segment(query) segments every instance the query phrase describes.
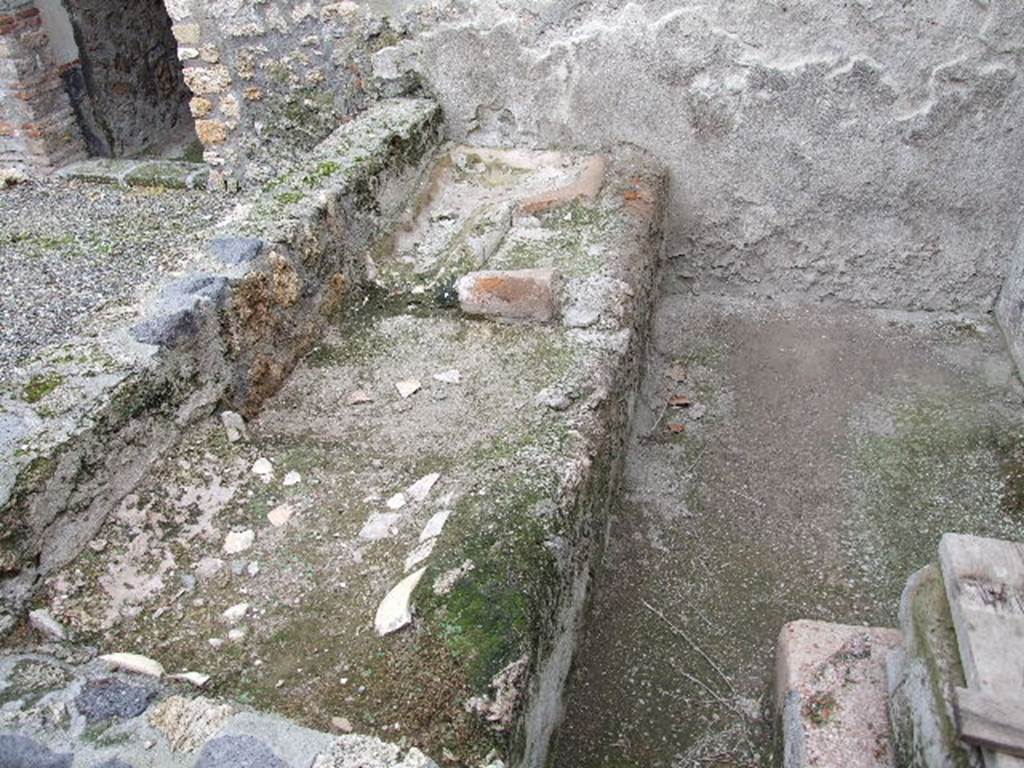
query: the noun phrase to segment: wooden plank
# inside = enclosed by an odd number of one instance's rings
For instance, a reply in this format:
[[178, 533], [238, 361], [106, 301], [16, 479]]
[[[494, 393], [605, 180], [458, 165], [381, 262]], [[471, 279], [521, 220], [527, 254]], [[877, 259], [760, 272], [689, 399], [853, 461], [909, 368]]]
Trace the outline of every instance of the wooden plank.
[[1024, 695], [995, 697], [987, 693], [959, 687], [956, 691], [956, 717], [958, 730], [962, 739], [972, 745], [1019, 757], [1024, 757]]
[[[955, 534], [945, 534], [939, 546], [940, 563], [968, 688], [995, 698], [1016, 698], [1024, 693], [1024, 545], [998, 540]], [[1024, 759], [988, 749], [984, 753], [986, 765], [990, 768], [1024, 768]]]

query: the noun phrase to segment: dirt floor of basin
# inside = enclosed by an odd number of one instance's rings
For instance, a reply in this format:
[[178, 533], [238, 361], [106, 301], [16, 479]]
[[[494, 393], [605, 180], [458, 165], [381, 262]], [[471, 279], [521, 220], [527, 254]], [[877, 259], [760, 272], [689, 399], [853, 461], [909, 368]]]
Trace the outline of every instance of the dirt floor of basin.
[[571, 686], [566, 721], [557, 745], [559, 768], [756, 766], [773, 764], [770, 694], [774, 642], [783, 624], [798, 617], [893, 627], [901, 590], [909, 574], [933, 558], [941, 532], [952, 531], [1020, 539], [1024, 536], [1024, 439], [1020, 392], [998, 330], [991, 326], [918, 316], [812, 308], [778, 308], [670, 295], [660, 305], [642, 399], [630, 444], [623, 497], [611, 525], [606, 559], [596, 577], [594, 598]]

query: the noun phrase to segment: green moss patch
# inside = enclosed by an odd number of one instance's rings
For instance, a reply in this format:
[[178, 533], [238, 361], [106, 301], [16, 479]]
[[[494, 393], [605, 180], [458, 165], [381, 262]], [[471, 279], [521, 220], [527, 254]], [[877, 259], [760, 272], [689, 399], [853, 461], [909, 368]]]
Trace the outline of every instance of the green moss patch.
[[856, 514], [851, 518], [851, 535], [862, 542], [867, 578], [879, 591], [879, 601], [889, 608], [880, 619], [890, 618], [906, 576], [932, 560], [942, 533], [949, 531], [1016, 540], [1024, 538], [1024, 431], [966, 393], [933, 392], [896, 404], [889, 414], [891, 430], [861, 433], [854, 438], [852, 482], [858, 502]]
[[65, 380], [63, 376], [55, 373], [34, 376], [25, 387], [23, 391], [23, 397], [25, 401], [31, 404], [37, 403], [45, 398], [60, 386]]

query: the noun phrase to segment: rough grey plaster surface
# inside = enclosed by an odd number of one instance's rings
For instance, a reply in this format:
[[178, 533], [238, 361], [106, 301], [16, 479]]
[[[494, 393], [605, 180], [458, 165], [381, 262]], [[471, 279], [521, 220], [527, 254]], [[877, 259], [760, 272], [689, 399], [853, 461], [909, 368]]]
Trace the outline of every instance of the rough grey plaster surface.
[[[697, 290], [769, 297], [795, 293], [817, 300], [841, 300], [867, 306], [983, 312], [992, 309], [1016, 235], [1023, 146], [1016, 131], [1022, 112], [1018, 74], [1024, 33], [1024, 8], [1015, 2], [859, 0], [838, 4], [804, 0], [727, 0], [721, 3], [546, 0], [535, 2], [468, 0], [442, 21], [374, 55], [375, 73], [386, 80], [415, 71], [443, 103], [452, 138], [492, 144], [599, 145], [624, 140], [642, 146], [670, 165], [673, 182], [669, 237], [674, 275]], [[395, 11], [396, 3], [365, 3], [371, 11]], [[422, 3], [404, 3], [410, 17], [421, 18]]]
[[1024, 241], [1018, 237], [1017, 245], [1012, 254], [1010, 268], [996, 307], [996, 314], [999, 324], [1004, 332], [1010, 352], [1019, 371], [1024, 371]]
[[170, 22], [162, 0], [136, 0], [128, 13], [122, 4], [101, 0], [66, 0], [79, 52], [89, 104], [82, 112], [80, 126], [88, 139], [91, 154], [118, 157], [132, 154], [164, 141], [169, 134], [190, 130], [192, 120], [188, 108], [189, 92], [185, 85]]

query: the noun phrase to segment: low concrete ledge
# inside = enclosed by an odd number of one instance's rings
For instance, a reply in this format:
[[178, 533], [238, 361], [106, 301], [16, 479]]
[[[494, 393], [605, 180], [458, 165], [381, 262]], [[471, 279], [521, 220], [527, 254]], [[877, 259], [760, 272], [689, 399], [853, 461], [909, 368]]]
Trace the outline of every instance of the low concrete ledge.
[[[627, 152], [611, 158], [600, 195], [509, 224], [498, 220], [489, 265], [501, 269], [555, 268], [566, 277], [562, 298], [575, 320], [536, 324], [473, 317], [418, 290], [451, 273], [454, 262], [441, 258], [430, 273], [386, 268], [392, 262], [380, 252], [381, 283], [352, 295], [278, 393], [246, 425], [248, 439], [233, 441], [218, 418], [207, 418], [189, 429], [173, 454], [158, 461], [119, 514], [110, 516], [92, 548], [43, 582], [48, 610], [75, 637], [89, 637], [105, 649], [145, 654], [172, 668], [209, 674], [211, 690], [281, 712], [302, 711], [308, 722], [324, 726], [340, 716], [359, 729], [401, 723], [401, 736], [449, 764], [490, 765], [493, 749], [518, 766], [542, 765], [559, 720], [594, 561], [601, 553], [609, 509], [616, 495], [659, 264], [665, 183], [662, 170], [643, 157]], [[265, 238], [245, 232], [216, 246], [243, 270], [266, 264]], [[423, 216], [439, 243], [475, 215], [451, 219], [442, 194]], [[137, 574], [149, 586], [126, 602], [111, 592], [111, 572]], [[562, 159], [549, 158], [537, 171], [544, 184], [561, 186]], [[513, 204], [519, 199], [524, 174], [510, 173], [500, 195]], [[491, 190], [492, 171], [477, 163], [471, 188]]]
[[[92, 336], [43, 353], [0, 388], [0, 576], [9, 577], [0, 590], [0, 608], [17, 612], [39, 578], [73, 558], [95, 532], [115, 503], [133, 488], [155, 458], [176, 442], [182, 427], [226, 397], [252, 413], [276, 388], [321, 332], [326, 318], [361, 274], [365, 250], [388, 222], [387, 211], [416, 178], [418, 167], [440, 140], [440, 114], [436, 105], [419, 99], [384, 102], [336, 131], [306, 163], [266, 192], [239, 203], [236, 215], [211, 234], [209, 251], [189, 259], [191, 274], [170, 280], [135, 309], [112, 308]], [[104, 177], [119, 185], [166, 178], [169, 164], [126, 161], [90, 161], [65, 170], [66, 177]]]
[[235, 373], [230, 394], [235, 408], [250, 415], [276, 391], [297, 361], [320, 335], [327, 317], [336, 310], [350, 288], [366, 281], [366, 255], [389, 234], [396, 216], [411, 196], [424, 168], [441, 140], [441, 111], [434, 102], [417, 99], [398, 99], [381, 102], [328, 137], [298, 168], [268, 184], [238, 221], [226, 223], [211, 242], [210, 253], [245, 275], [231, 279], [225, 314], [225, 332]]
[[0, 631], [29, 595], [38, 577], [70, 561], [99, 528], [111, 508], [140, 480], [153, 460], [175, 443], [183, 425], [212, 408], [224, 392], [223, 350], [214, 313], [202, 310], [195, 312], [191, 346], [161, 352], [132, 338], [126, 329], [117, 329], [94, 339], [83, 339], [46, 351], [0, 386], [0, 455], [0, 575], [9, 577], [0, 588]]

